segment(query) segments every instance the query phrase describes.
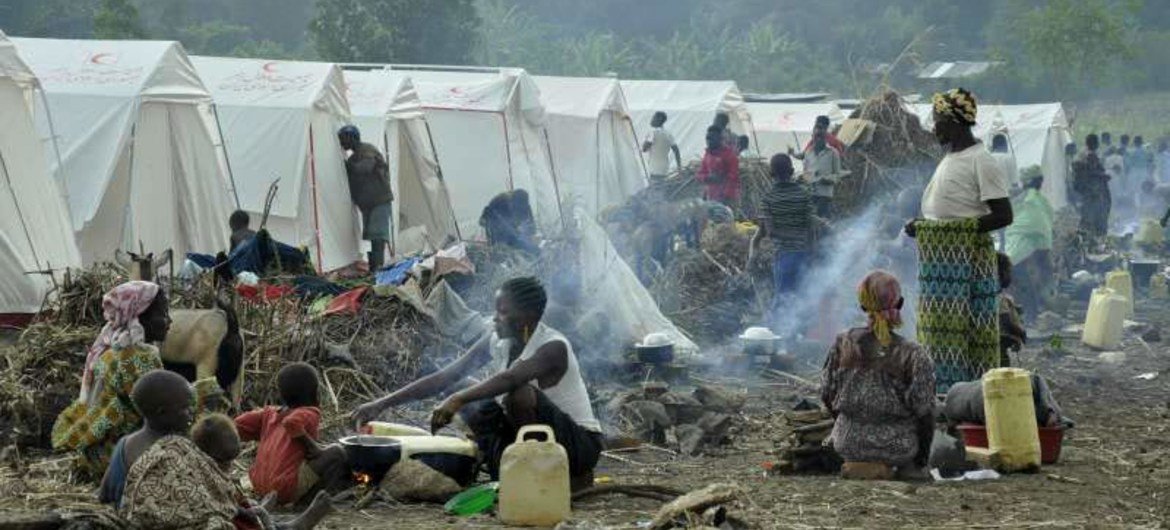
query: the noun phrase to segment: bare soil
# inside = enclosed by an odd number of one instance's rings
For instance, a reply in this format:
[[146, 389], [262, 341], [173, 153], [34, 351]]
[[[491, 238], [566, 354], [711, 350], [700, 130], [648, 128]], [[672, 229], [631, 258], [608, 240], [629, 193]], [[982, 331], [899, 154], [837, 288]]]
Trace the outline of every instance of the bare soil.
[[[762, 464], [776, 459], [775, 448], [787, 433], [781, 415], [799, 396], [815, 396], [814, 390], [759, 380], [720, 379], [709, 374], [699, 376], [749, 393], [749, 400], [732, 433], [732, 443], [698, 458], [678, 458], [651, 451], [620, 453], [622, 461], [604, 457], [596, 475], [619, 484], [657, 484], [690, 491], [715, 482], [736, 482], [751, 492], [731, 512], [759, 528], [896, 527], [935, 528], [1039, 528], [1170, 528], [1170, 345], [1146, 344], [1131, 335], [1125, 342], [1126, 361], [1117, 365], [1105, 363], [1069, 335], [1067, 354], [1056, 356], [1035, 345], [1019, 355], [1018, 364], [1048, 377], [1066, 415], [1076, 421], [1076, 427], [1067, 432], [1059, 463], [1034, 474], [1009, 475], [996, 480], [935, 483], [869, 482], [844, 481], [835, 476], [766, 476]], [[0, 527], [18, 513], [100, 514], [89, 486], [68, 485], [66, 460], [60, 456], [24, 455], [25, 466], [0, 470]], [[375, 503], [363, 510], [352, 509], [352, 502], [342, 501], [321, 529], [365, 528], [427, 529], [503, 527], [491, 514], [462, 520], [444, 514], [440, 505]], [[613, 495], [575, 504], [573, 521], [566, 528], [643, 528], [662, 503]], [[1139, 314], [1156, 314], [1157, 326], [1164, 326], [1170, 317], [1165, 308], [1139, 308]], [[803, 374], [815, 380], [815, 370], [806, 362]], [[1134, 377], [1153, 372], [1159, 375], [1150, 381]]]

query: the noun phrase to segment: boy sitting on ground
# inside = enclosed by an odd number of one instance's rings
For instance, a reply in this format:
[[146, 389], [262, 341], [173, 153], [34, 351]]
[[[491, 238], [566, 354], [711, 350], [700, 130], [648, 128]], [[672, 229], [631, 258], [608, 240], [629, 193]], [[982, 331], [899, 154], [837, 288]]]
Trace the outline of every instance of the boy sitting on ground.
[[134, 385], [131, 392], [131, 400], [145, 421], [140, 429], [121, 438], [116, 445], [108, 467], [102, 480], [99, 492], [99, 502], [120, 506], [129, 470], [142, 454], [161, 438], [172, 435], [185, 436], [193, 418], [190, 403], [194, 400], [192, 391], [186, 380], [176, 373], [164, 370], [154, 370], [143, 375]]
[[[236, 486], [235, 491], [239, 509], [233, 522], [237, 529], [252, 528], [287, 530], [308, 530], [314, 528], [332, 509], [331, 498], [323, 491], [317, 493], [308, 509], [300, 515], [290, 521], [284, 522], [274, 522], [268, 512], [275, 500], [275, 494], [270, 494], [259, 504], [253, 502]], [[241, 451], [241, 442], [232, 419], [222, 414], [210, 414], [201, 418], [192, 429], [191, 436], [196, 445], [216, 462], [225, 473], [229, 472], [232, 463]]]
[[275, 492], [281, 505], [311, 500], [310, 494], [323, 489], [334, 491], [342, 488], [353, 480], [344, 451], [339, 445], [323, 445], [318, 442], [321, 412], [318, 407], [318, 381], [316, 369], [306, 363], [294, 363], [282, 368], [277, 376], [277, 383], [283, 407], [271, 406], [242, 414], [235, 419], [235, 426], [242, 441], [259, 441], [255, 461], [248, 473], [256, 494], [262, 496]]

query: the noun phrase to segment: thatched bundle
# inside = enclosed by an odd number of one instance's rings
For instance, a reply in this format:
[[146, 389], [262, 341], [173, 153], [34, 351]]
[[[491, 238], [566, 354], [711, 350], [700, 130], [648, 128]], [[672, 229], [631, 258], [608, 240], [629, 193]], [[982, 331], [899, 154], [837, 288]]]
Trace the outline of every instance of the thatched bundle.
[[841, 164], [851, 174], [838, 185], [836, 198], [838, 210], [842, 212], [853, 212], [862, 208], [878, 195], [896, 193], [903, 188], [924, 185], [943, 153], [933, 134], [922, 127], [919, 117], [905, 108], [901, 96], [891, 90], [865, 100], [850, 116], [851, 119], [863, 119], [873, 123], [872, 137], [865, 143], [855, 143], [847, 151]]

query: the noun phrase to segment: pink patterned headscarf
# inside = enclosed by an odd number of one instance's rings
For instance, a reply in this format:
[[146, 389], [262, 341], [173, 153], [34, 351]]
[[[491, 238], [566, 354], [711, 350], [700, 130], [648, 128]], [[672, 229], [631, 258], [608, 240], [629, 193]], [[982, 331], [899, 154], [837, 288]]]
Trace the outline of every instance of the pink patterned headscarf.
[[879, 270], [870, 273], [864, 278], [858, 287], [858, 294], [861, 307], [868, 317], [868, 326], [874, 333], [882, 346], [888, 346], [892, 340], [891, 332], [902, 325], [899, 303], [902, 299], [899, 281], [892, 274]]
[[114, 288], [103, 297], [102, 303], [103, 313], [106, 323], [97, 338], [88, 349], [81, 386], [80, 399], [88, 401], [93, 382], [93, 364], [106, 349], [121, 350], [141, 344], [145, 339], [145, 331], [138, 318], [153, 302], [159, 291], [159, 286], [153, 282], [129, 281]]

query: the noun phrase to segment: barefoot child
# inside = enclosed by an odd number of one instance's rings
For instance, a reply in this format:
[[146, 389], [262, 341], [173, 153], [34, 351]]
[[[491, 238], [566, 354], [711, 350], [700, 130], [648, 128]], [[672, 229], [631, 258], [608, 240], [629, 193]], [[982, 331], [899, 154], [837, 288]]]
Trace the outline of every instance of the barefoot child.
[[283, 407], [271, 406], [245, 413], [235, 418], [235, 425], [242, 441], [259, 441], [255, 461], [248, 473], [256, 494], [262, 496], [275, 492], [281, 505], [310, 500], [309, 493], [323, 489], [336, 489], [352, 479], [344, 451], [339, 445], [321, 445], [317, 440], [319, 435], [320, 413], [318, 406], [318, 381], [316, 369], [305, 363], [294, 363], [282, 368], [277, 376], [277, 383]]
[[[285, 522], [274, 522], [268, 512], [275, 500], [275, 495], [271, 494], [258, 504], [251, 501], [243, 492], [236, 488], [236, 497], [239, 507], [233, 522], [238, 530], [254, 529], [299, 530], [311, 530], [332, 510], [331, 498], [323, 491], [318, 493], [307, 510], [292, 520]], [[198, 447], [215, 461], [225, 473], [229, 471], [232, 463], [240, 452], [241, 442], [232, 419], [221, 414], [210, 414], [201, 418], [192, 429], [192, 439]]]

